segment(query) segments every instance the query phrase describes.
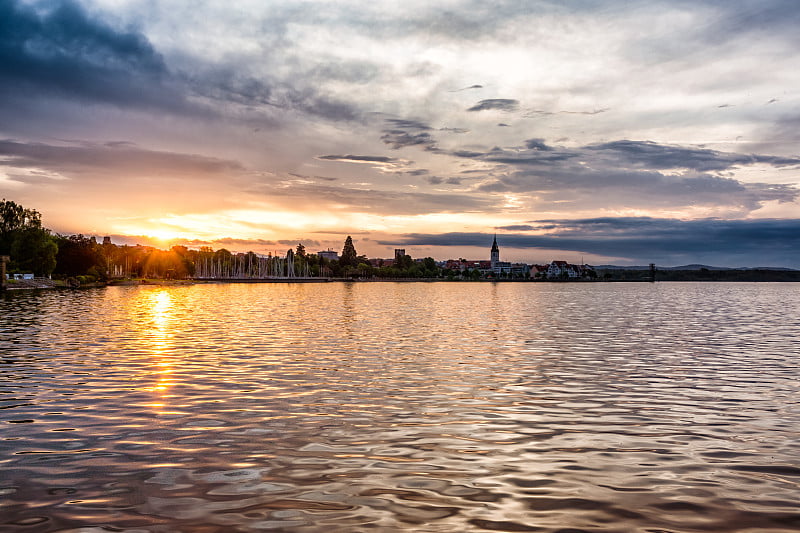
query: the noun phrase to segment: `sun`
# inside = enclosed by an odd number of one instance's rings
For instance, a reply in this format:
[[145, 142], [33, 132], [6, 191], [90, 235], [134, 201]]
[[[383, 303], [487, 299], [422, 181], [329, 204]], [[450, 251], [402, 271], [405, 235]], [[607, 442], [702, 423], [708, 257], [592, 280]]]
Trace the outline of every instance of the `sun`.
[[173, 231], [168, 230], [164, 229], [156, 229], [154, 230], [147, 230], [146, 235], [154, 240], [158, 241], [163, 244], [167, 244], [171, 242], [182, 238], [182, 236]]

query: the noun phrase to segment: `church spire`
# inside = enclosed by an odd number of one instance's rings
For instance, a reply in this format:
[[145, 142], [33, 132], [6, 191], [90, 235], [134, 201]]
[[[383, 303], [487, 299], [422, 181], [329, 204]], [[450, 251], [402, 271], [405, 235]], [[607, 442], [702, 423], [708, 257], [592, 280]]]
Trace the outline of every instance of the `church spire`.
[[494, 270], [496, 263], [499, 262], [499, 247], [496, 240], [496, 232], [495, 234], [493, 242], [491, 249], [491, 253], [490, 257], [492, 270]]

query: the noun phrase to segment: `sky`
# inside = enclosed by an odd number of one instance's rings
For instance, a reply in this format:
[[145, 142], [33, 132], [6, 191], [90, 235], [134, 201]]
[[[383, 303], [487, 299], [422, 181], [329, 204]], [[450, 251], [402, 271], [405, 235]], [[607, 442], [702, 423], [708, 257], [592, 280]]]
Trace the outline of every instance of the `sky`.
[[795, 0], [598, 0], [503, 2], [461, 0], [384, 2], [160, 0], [0, 0], [0, 196], [41, 212], [45, 226], [60, 234], [110, 235], [115, 243], [223, 247], [233, 251], [284, 252], [301, 241], [309, 251], [341, 249], [345, 236], [352, 235], [359, 254], [391, 258], [399, 247], [414, 257], [486, 259], [495, 233], [503, 260], [542, 263], [557, 259], [594, 264], [800, 267], [800, 3]]

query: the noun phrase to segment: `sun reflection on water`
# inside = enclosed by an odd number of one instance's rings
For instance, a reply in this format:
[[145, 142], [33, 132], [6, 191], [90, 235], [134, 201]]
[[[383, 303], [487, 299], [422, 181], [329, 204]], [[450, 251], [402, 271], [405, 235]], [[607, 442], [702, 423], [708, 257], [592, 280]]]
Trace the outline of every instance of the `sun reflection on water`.
[[172, 295], [168, 289], [159, 289], [142, 293], [134, 308], [139, 317], [137, 321], [139, 336], [152, 359], [153, 363], [152, 371], [155, 378], [155, 384], [146, 390], [161, 394], [162, 400], [150, 405], [160, 411], [164, 408], [163, 398], [170, 387], [175, 381], [173, 374], [173, 347], [175, 302]]

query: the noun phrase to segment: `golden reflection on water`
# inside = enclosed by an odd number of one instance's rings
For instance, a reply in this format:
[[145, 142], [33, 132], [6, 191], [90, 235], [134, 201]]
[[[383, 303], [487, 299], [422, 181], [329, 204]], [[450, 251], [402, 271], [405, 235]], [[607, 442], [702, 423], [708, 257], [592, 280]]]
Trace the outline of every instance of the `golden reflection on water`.
[[175, 304], [173, 296], [170, 290], [166, 288], [160, 288], [150, 291], [142, 291], [137, 294], [131, 305], [131, 310], [136, 336], [145, 352], [150, 354], [152, 361], [151, 371], [155, 381], [152, 387], [146, 390], [160, 394], [160, 400], [149, 405], [159, 411], [164, 409], [164, 398], [169, 388], [175, 381], [173, 365], [173, 342], [175, 323]]

